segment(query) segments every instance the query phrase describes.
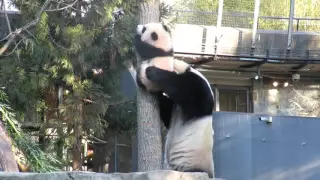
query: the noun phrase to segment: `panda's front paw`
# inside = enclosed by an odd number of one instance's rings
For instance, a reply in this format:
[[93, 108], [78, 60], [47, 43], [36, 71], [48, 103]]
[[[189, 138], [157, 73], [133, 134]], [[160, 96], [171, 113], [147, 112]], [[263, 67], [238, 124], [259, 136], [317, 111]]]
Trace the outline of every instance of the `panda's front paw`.
[[154, 82], [155, 83], [160, 83], [160, 81], [162, 81], [164, 82], [171, 79], [172, 77], [176, 75], [176, 73], [161, 69], [154, 66], [149, 66], [151, 67], [146, 68], [145, 73], [146, 71], [146, 76], [149, 80]]

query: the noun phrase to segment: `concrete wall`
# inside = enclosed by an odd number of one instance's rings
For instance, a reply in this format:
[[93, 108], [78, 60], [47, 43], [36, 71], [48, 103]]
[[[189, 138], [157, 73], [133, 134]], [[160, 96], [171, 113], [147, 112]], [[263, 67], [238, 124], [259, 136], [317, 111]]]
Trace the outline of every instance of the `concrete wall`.
[[[173, 38], [174, 48], [176, 52], [200, 53], [213, 54], [215, 42], [214, 36], [217, 35], [219, 40], [218, 45], [218, 54], [223, 55], [249, 56], [250, 54], [252, 38], [252, 33], [251, 29], [237, 28], [223, 27], [219, 30], [213, 26], [207, 26], [183, 24], [176, 24], [173, 30]], [[273, 30], [257, 30], [257, 38], [255, 54], [257, 56], [265, 57], [268, 49], [271, 57], [285, 57], [287, 44], [287, 31]], [[305, 58], [307, 55], [307, 50], [311, 50], [309, 53], [310, 58], [320, 58], [320, 34], [315, 32], [293, 32], [292, 39], [292, 50], [291, 57], [296, 58]]]
[[[148, 171], [150, 172], [127, 173], [115, 173], [107, 174], [101, 173], [79, 172], [65, 172], [43, 173], [10, 173], [0, 172], [0, 179], [3, 180], [89, 180], [87, 179], [94, 180], [209, 180], [208, 175], [204, 173], [183, 173], [175, 171]], [[210, 180], [218, 180], [214, 178]], [[221, 180], [223, 179], [218, 179]]]
[[279, 115], [298, 116], [315, 117], [320, 115], [320, 82], [303, 82], [301, 81], [296, 84], [285, 87], [281, 87], [275, 88], [269, 85], [262, 85], [256, 81], [253, 88], [253, 95], [254, 113], [267, 113], [271, 115]]

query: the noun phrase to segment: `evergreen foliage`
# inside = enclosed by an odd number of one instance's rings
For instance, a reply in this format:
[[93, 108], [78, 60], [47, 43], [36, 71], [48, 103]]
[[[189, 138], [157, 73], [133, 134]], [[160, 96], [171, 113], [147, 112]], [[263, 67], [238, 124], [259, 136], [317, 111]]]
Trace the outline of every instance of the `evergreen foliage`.
[[[55, 111], [57, 115], [55, 119], [45, 119], [44, 122], [58, 122], [59, 142], [69, 146], [77, 144], [77, 138], [91, 135], [92, 130], [96, 136], [101, 136], [106, 128], [116, 128], [120, 131], [131, 130], [135, 123], [135, 115], [131, 114], [135, 112], [135, 102], [126, 99], [121, 93], [119, 85], [120, 75], [125, 67], [123, 63], [134, 58], [134, 52], [132, 42], [132, 35], [136, 26], [139, 1], [124, 1], [120, 0], [114, 1], [95, 0], [90, 2], [82, 0], [71, 0], [60, 3], [51, 1], [36, 27], [25, 32], [21, 36], [1, 59], [0, 64], [0, 86], [5, 88], [11, 107], [15, 110], [19, 121], [43, 122], [43, 113], [48, 110]], [[33, 20], [40, 9], [45, 0], [31, 0], [25, 1], [13, 0], [14, 5], [21, 11], [22, 26]], [[65, 92], [63, 102], [57, 109], [51, 109], [45, 101], [43, 94], [47, 91], [57, 92], [58, 86], [63, 86], [70, 92]], [[36, 148], [32, 146], [26, 146], [22, 143], [17, 143], [20, 149]], [[122, 9], [124, 14], [120, 20], [118, 15], [114, 13]], [[43, 171], [36, 165], [31, 163], [34, 171]], [[66, 126], [67, 132], [61, 130]], [[32, 151], [25, 151], [31, 155]], [[103, 73], [94, 74], [98, 71]]]
[[19, 148], [26, 157], [27, 162], [31, 165], [33, 171], [40, 172], [47, 172], [54, 171], [58, 170], [58, 166], [60, 165], [59, 161], [58, 161], [53, 157], [44, 153], [37, 144], [28, 138], [28, 136], [22, 132], [19, 126], [19, 122], [16, 120], [15, 115], [13, 111], [8, 104], [7, 97], [5, 93], [0, 89], [0, 113], [2, 116], [2, 120], [11, 139], [14, 146]]

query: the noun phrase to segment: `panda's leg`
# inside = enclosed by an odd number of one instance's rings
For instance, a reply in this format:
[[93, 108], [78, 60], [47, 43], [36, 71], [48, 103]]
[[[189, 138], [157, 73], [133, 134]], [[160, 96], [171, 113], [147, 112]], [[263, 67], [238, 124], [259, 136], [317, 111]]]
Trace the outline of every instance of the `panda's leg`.
[[142, 82], [140, 78], [141, 68], [142, 67], [138, 66], [136, 71], [136, 75], [135, 79], [136, 77], [136, 82], [138, 86], [139, 87], [145, 90], [146, 90], [146, 87]]
[[159, 86], [161, 90], [162, 90], [176, 103], [180, 104], [184, 110], [187, 116], [191, 118], [197, 116], [211, 115], [213, 108], [213, 95], [211, 90], [206, 81], [202, 77], [188, 69], [183, 74], [178, 74], [155, 67], [148, 67], [146, 70], [146, 75], [148, 79]]
[[158, 94], [157, 92], [158, 102], [159, 100], [160, 117], [166, 128], [169, 129], [173, 108], [174, 103], [173, 100], [163, 95], [163, 92], [159, 92]]

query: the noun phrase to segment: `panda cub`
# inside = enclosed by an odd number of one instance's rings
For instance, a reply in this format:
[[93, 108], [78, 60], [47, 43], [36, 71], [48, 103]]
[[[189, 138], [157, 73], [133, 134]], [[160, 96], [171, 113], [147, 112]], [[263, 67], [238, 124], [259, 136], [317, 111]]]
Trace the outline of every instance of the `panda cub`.
[[182, 172], [207, 172], [210, 178], [214, 177], [213, 151], [213, 139], [212, 112], [214, 104], [213, 93], [207, 79], [199, 72], [191, 67], [187, 63], [173, 59], [173, 50], [170, 31], [167, 26], [159, 23], [150, 23], [143, 25], [138, 25], [134, 43], [137, 51], [141, 58], [144, 60], [137, 70], [137, 75], [136, 79], [139, 86], [156, 95], [159, 103], [160, 118], [168, 130], [165, 146], [165, 162], [170, 169]]

